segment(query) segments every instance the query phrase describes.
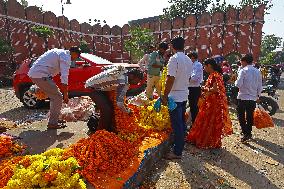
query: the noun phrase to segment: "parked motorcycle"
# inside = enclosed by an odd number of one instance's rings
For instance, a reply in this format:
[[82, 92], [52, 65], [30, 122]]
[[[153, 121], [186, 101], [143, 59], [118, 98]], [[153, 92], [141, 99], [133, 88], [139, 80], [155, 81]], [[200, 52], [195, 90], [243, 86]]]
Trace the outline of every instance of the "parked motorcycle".
[[[276, 89], [272, 86], [270, 85], [268, 86], [263, 87], [263, 89], [262, 93], [266, 93], [269, 95], [267, 96], [260, 96], [259, 100], [261, 101], [259, 103], [271, 116], [275, 114], [279, 108], [278, 101], [277, 103], [278, 97], [276, 93]], [[228, 100], [229, 103], [232, 104], [237, 105], [237, 101], [238, 89], [235, 85], [228, 83], [226, 85], [225, 83], [226, 92]]]
[[266, 81], [266, 85], [271, 85], [275, 88], [277, 88], [280, 82], [280, 78], [281, 74], [280, 69], [278, 69], [273, 67], [271, 68], [270, 68], [268, 73], [268, 77]]

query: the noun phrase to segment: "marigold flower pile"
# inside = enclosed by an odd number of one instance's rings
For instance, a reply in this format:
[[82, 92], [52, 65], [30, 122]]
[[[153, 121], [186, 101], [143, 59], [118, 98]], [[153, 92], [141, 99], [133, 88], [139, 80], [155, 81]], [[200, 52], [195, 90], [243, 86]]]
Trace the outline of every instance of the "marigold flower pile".
[[82, 168], [80, 172], [90, 183], [94, 184], [97, 180], [98, 174], [101, 173], [111, 176], [124, 170], [131, 165], [132, 160], [138, 156], [138, 149], [136, 145], [132, 143], [125, 141], [121, 139], [115, 134], [104, 130], [100, 130], [95, 133], [88, 138], [79, 140], [76, 144], [72, 145], [70, 149], [66, 151], [65, 156], [74, 156], [78, 160], [79, 164]]
[[[77, 161], [74, 157], [70, 157], [66, 159], [63, 158], [63, 154], [64, 150], [62, 149], [55, 148], [38, 155], [29, 155], [21, 157], [19, 161], [14, 162], [10, 160], [1, 164], [1, 166], [8, 166], [10, 169], [13, 168], [13, 174], [5, 186], [4, 182], [4, 189], [27, 188], [63, 188], [71, 188], [86, 189], [86, 185], [80, 177], [80, 174], [76, 172], [80, 167]], [[12, 170], [6, 170], [10, 172]]]
[[[109, 179], [116, 184], [114, 178], [124, 175], [124, 180], [131, 176], [132, 171], [124, 171], [128, 169], [131, 170], [137, 166], [143, 157], [146, 149], [151, 148], [158, 145], [167, 138], [170, 131], [170, 118], [168, 108], [162, 105], [160, 113], [154, 110], [154, 101], [150, 101], [140, 106], [129, 104], [127, 105], [132, 111], [132, 115], [122, 111], [116, 104], [116, 92], [109, 92], [109, 96], [113, 103], [114, 107], [114, 121], [117, 134], [103, 130], [99, 130], [89, 137], [80, 140], [65, 150], [56, 148], [37, 155], [31, 155], [16, 157], [0, 162], [0, 188], [8, 189], [21, 188], [55, 188], [59, 189], [72, 188], [85, 189], [86, 185], [79, 175], [81, 175], [89, 181], [94, 186], [99, 188], [102, 179]], [[1, 147], [0, 155], [5, 152], [6, 155], [14, 151], [13, 142], [5, 138]], [[165, 67], [161, 81], [164, 92], [167, 69]], [[10, 146], [8, 149], [3, 146]], [[11, 152], [7, 149], [13, 150]]]
[[23, 157], [22, 156], [18, 156], [10, 159], [2, 160], [0, 163], [0, 188], [1, 188], [5, 187], [10, 179], [14, 174], [14, 171], [19, 161], [21, 161]]
[[139, 126], [145, 129], [151, 129], [161, 131], [166, 129], [170, 129], [171, 127], [169, 112], [167, 107], [162, 105], [161, 108], [160, 112], [156, 112], [154, 109], [154, 101], [153, 101], [147, 106], [145, 106], [139, 107], [140, 111], [140, 115], [138, 121]]
[[[138, 110], [139, 116], [137, 116], [137, 122], [139, 126], [147, 130], [156, 130], [160, 131], [170, 129], [171, 127], [169, 112], [167, 107], [162, 105], [161, 108], [160, 112], [156, 112], [154, 109], [154, 105], [155, 101], [156, 100], [149, 102], [143, 106], [138, 107], [139, 111]], [[167, 67], [165, 67], [162, 74], [160, 81], [162, 88], [162, 95], [165, 89], [165, 83], [167, 75]]]
[[0, 138], [0, 158], [8, 157], [13, 155], [14, 154], [21, 153], [25, 148], [25, 146], [19, 144], [9, 136], [1, 135]]

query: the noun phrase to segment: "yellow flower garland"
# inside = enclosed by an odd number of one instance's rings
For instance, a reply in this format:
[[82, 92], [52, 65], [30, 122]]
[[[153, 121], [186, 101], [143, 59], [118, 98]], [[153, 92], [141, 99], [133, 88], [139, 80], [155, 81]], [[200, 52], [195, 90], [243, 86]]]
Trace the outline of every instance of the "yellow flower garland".
[[80, 179], [80, 175], [75, 171], [79, 168], [76, 158], [71, 157], [65, 160], [63, 158], [64, 149], [55, 148], [38, 155], [29, 155], [25, 156], [23, 160], [19, 162], [12, 178], [8, 181], [7, 186], [3, 189], [30, 189], [34, 188], [55, 189], [66, 189], [70, 188], [86, 189], [86, 185], [82, 179]]
[[162, 96], [164, 94], [166, 81], [168, 69], [168, 66], [164, 67], [160, 81], [161, 85], [161, 90]]
[[145, 106], [139, 107], [140, 109], [140, 116], [138, 120], [138, 122], [139, 126], [145, 129], [152, 129], [160, 131], [167, 129], [168, 129], [171, 127], [170, 118], [168, 110], [168, 107], [162, 105], [161, 108], [160, 112], [156, 112], [154, 109], [154, 102], [156, 101], [151, 101], [149, 105], [150, 106]]

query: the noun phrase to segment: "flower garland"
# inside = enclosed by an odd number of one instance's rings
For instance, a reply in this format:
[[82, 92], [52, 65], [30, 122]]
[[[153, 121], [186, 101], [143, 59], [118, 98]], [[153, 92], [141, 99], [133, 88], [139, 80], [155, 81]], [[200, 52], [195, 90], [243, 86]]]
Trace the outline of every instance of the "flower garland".
[[161, 86], [161, 90], [162, 96], [164, 94], [166, 81], [168, 69], [168, 66], [165, 66], [163, 70], [162, 75], [160, 81]]
[[78, 160], [79, 164], [82, 168], [80, 172], [91, 184], [95, 185], [99, 174], [102, 173], [106, 175], [112, 176], [124, 170], [131, 165], [132, 160], [138, 157], [138, 149], [135, 144], [125, 141], [119, 138], [116, 134], [103, 130], [99, 130], [88, 138], [79, 140], [76, 144], [72, 145], [69, 150], [66, 151], [65, 156], [74, 156]]
[[1, 135], [0, 138], [0, 158], [8, 157], [21, 152], [25, 149], [25, 146], [21, 145], [17, 143], [9, 136]]
[[139, 126], [147, 130], [151, 129], [160, 131], [164, 130], [172, 128], [171, 127], [170, 117], [169, 114], [168, 107], [162, 105], [161, 108], [160, 112], [156, 112], [154, 109], [154, 102], [156, 101], [151, 101], [153, 102], [150, 102], [149, 106], [144, 106], [140, 107], [140, 115], [138, 121]]
[[14, 174], [14, 171], [19, 161], [21, 161], [23, 157], [21, 156], [16, 156], [18, 157], [13, 157], [13, 158], [1, 161], [0, 166], [0, 188], [2, 188], [6, 186], [8, 182]]
[[140, 110], [137, 106], [129, 104], [128, 106], [132, 111], [132, 116], [127, 113], [123, 111], [117, 106], [116, 99], [116, 92], [112, 91], [110, 92], [109, 93], [109, 97], [112, 101], [113, 102], [114, 114], [115, 127], [117, 132], [121, 139], [126, 140], [133, 142], [141, 142], [143, 139], [143, 137], [147, 136], [147, 132], [141, 127], [139, 127], [138, 122], [138, 120], [140, 116], [139, 112]]
[[77, 171], [80, 168], [75, 158], [71, 157], [64, 159], [62, 155], [63, 155], [64, 151], [63, 149], [55, 148], [38, 155], [30, 155], [24, 156], [22, 160], [18, 162], [18, 163], [14, 171], [14, 174], [8, 182], [6, 187], [3, 189], [28, 188], [71, 188], [86, 189], [86, 185], [82, 179]]

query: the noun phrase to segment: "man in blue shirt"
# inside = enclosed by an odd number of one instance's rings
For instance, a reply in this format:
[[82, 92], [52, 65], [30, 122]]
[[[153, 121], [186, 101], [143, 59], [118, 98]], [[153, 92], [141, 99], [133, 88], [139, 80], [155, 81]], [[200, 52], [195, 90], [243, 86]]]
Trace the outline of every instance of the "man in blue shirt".
[[157, 92], [160, 96], [161, 92], [160, 79], [160, 73], [162, 69], [165, 62], [164, 57], [163, 57], [165, 53], [168, 48], [168, 44], [163, 42], [164, 43], [160, 43], [159, 46], [158, 51], [156, 51], [152, 52], [149, 56], [149, 60], [147, 76], [147, 83], [146, 94], [149, 99], [152, 99], [153, 97], [153, 93], [155, 87], [157, 91]]

